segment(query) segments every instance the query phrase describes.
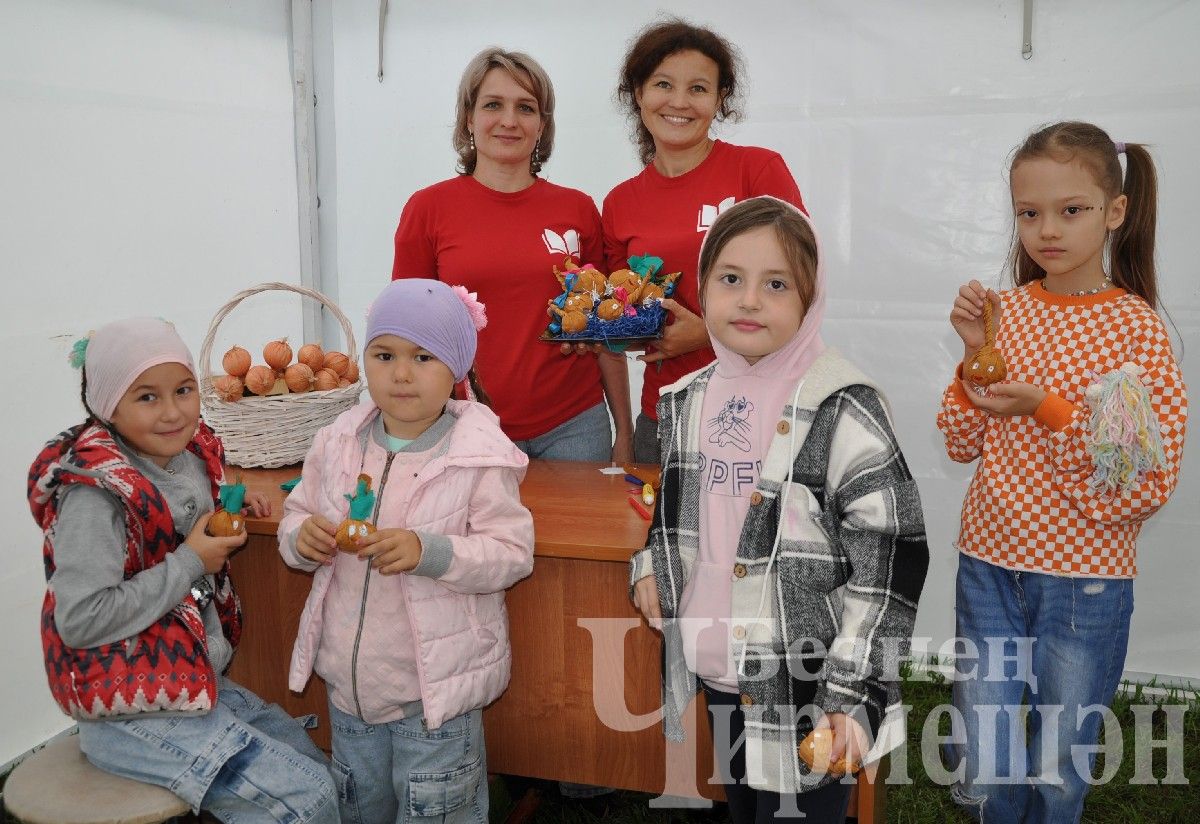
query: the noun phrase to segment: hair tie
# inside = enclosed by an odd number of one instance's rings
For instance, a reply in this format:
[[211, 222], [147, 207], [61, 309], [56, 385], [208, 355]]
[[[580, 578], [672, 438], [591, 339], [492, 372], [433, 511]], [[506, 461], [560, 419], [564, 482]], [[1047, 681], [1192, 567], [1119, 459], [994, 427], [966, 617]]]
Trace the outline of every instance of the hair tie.
[[1114, 144], [1115, 149], [1118, 154], [1124, 154], [1126, 151], [1126, 146], [1125, 142], [1115, 141]]
[[488, 323], [485, 305], [479, 300], [476, 292], [469, 292], [463, 285], [455, 285], [450, 288], [462, 302], [467, 309], [476, 331], [484, 329]]
[[77, 340], [73, 345], [67, 356], [68, 363], [75, 369], [82, 369], [86, 360], [86, 353], [90, 338], [91, 332], [89, 334]]

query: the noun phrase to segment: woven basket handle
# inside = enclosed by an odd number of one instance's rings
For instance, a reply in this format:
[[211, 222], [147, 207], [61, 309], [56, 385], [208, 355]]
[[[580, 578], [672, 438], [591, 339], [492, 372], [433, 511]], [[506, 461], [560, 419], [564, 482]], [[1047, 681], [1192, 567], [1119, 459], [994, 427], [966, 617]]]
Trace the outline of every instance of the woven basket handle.
[[338, 307], [324, 295], [314, 290], [301, 286], [280, 282], [269, 282], [259, 284], [236, 294], [216, 313], [211, 322], [200, 352], [201, 383], [206, 393], [214, 394], [211, 388], [212, 369], [211, 364], [211, 352], [216, 332], [220, 324], [238, 304], [250, 297], [266, 291], [290, 291], [317, 301], [329, 309], [342, 326], [347, 343], [347, 355], [353, 363], [357, 364], [356, 342], [350, 321]]

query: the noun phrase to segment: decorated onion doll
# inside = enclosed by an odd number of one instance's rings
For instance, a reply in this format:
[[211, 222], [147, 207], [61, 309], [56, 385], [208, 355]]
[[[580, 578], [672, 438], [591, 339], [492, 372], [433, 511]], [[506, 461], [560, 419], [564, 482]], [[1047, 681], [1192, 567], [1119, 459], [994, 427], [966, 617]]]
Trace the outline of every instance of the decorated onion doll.
[[1004, 380], [1007, 374], [1006, 366], [1003, 356], [995, 347], [995, 329], [992, 312], [992, 304], [990, 300], [983, 300], [983, 317], [985, 332], [985, 343], [971, 360], [965, 376], [970, 382], [979, 387], [986, 387]]
[[245, 531], [245, 519], [242, 513], [246, 492], [246, 488], [239, 478], [234, 484], [221, 485], [218, 493], [220, 504], [209, 520], [205, 530], [211, 537], [228, 537], [240, 535]]
[[354, 552], [358, 550], [358, 541], [375, 532], [377, 528], [370, 522], [375, 504], [375, 494], [371, 489], [371, 476], [362, 473], [358, 478], [355, 492], [344, 496], [350, 503], [348, 516], [338, 527], [335, 537], [337, 544], [342, 551]]

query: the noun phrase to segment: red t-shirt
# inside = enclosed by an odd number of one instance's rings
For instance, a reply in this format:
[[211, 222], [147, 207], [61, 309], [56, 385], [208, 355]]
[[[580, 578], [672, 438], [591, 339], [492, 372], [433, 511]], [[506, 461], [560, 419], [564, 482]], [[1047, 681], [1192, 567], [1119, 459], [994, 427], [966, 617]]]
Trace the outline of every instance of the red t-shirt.
[[[743, 147], [716, 141], [707, 158], [696, 168], [678, 177], [666, 178], [651, 163], [640, 174], [616, 186], [603, 201], [604, 258], [609, 271], [626, 267], [629, 256], [649, 254], [663, 258], [663, 273], [683, 272], [672, 298], [699, 315], [697, 259], [705, 233], [719, 212], [736, 202], [759, 195], [772, 195], [804, 209], [800, 192], [782, 157], [774, 151], [755, 147]], [[710, 346], [646, 367], [640, 404], [645, 414], [655, 420], [659, 389], [712, 362], [716, 356]]]
[[479, 333], [476, 370], [507, 435], [515, 441], [538, 437], [604, 400], [596, 358], [561, 355], [558, 345], [536, 340], [550, 322], [546, 303], [563, 291], [552, 270], [569, 255], [581, 262], [602, 266], [602, 235], [598, 211], [589, 195], [539, 179], [531, 186], [517, 193], [495, 192], [466, 174], [436, 184], [413, 194], [404, 208], [396, 233], [392, 278], [430, 277], [477, 292], [487, 309], [488, 325]]

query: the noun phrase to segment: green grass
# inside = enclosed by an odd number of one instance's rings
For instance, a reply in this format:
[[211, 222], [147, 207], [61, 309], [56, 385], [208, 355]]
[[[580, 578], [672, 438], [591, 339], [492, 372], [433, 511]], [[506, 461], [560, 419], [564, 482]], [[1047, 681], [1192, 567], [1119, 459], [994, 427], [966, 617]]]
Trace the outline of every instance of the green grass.
[[[1112, 704], [1112, 710], [1121, 725], [1122, 758], [1112, 781], [1092, 788], [1086, 800], [1083, 820], [1089, 824], [1195, 824], [1200, 821], [1200, 693], [1172, 689], [1164, 695], [1151, 695], [1140, 684], [1130, 692], [1119, 693]], [[924, 720], [936, 706], [950, 702], [950, 687], [938, 673], [931, 673], [929, 682], [909, 682], [904, 689], [905, 701], [914, 707], [909, 719], [908, 773], [914, 782], [908, 786], [888, 786], [887, 820], [896, 824], [947, 824], [971, 821], [951, 803], [948, 789], [931, 782], [921, 765], [920, 736]], [[1188, 784], [1130, 784], [1135, 772], [1134, 706], [1147, 704], [1185, 705], [1183, 767]], [[1160, 781], [1167, 773], [1167, 755], [1161, 748], [1153, 751], [1153, 776]], [[1153, 736], [1157, 741], [1166, 738], [1165, 714], [1159, 709], [1153, 716]], [[1102, 754], [1097, 760], [1095, 775], [1103, 775], [1105, 758]], [[941, 733], [948, 733], [949, 720], [942, 718]]]

